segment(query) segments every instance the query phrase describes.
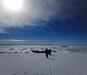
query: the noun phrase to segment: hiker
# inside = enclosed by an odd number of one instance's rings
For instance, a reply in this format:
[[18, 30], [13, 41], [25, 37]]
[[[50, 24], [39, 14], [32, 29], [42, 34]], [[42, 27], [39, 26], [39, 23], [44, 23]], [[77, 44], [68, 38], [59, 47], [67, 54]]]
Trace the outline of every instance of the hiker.
[[49, 51], [46, 47], [45, 52], [46, 58], [48, 58]]
[[46, 47], [45, 52], [45, 53], [47, 59], [49, 54], [51, 57], [52, 50], [51, 49], [47, 49]]
[[51, 57], [52, 50], [51, 49], [47, 50], [49, 51], [48, 53]]

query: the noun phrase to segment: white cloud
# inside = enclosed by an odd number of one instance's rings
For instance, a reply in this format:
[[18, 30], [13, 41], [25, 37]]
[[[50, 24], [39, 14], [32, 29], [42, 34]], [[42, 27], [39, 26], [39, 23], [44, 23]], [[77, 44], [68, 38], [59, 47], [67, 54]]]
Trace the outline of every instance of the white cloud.
[[[23, 11], [17, 12], [12, 12], [8, 10], [7, 10], [4, 8], [3, 7], [1, 1], [3, 0], [0, 0], [0, 5], [1, 3], [0, 8], [0, 29], [2, 29], [0, 32], [3, 32], [4, 29], [10, 27], [16, 27], [31, 26], [36, 26], [40, 25], [36, 23], [39, 23], [37, 22], [41, 20], [49, 22], [48, 21], [50, 20], [50, 16], [51, 17], [55, 14], [56, 10], [60, 8], [60, 4], [59, 5], [55, 2], [57, 0], [45, 0], [47, 1], [39, 0], [24, 0], [25, 2], [24, 1], [24, 6], [22, 10]], [[59, 1], [61, 4], [61, 1], [59, 0]]]
[[0, 44], [57, 44], [57, 42], [56, 41], [52, 42], [54, 41], [42, 40], [25, 40], [13, 39], [0, 39]]
[[[1, 28], [16, 27], [14, 26], [18, 27], [31, 26], [37, 26], [41, 24], [37, 24], [39, 20], [40, 21], [41, 20], [46, 22], [50, 21], [50, 18], [55, 17], [55, 18], [61, 20], [69, 18], [67, 17], [71, 18], [76, 16], [74, 15], [78, 15], [79, 16], [78, 14], [80, 10], [76, 10], [81, 8], [79, 7], [75, 7], [77, 6], [72, 4], [76, 1], [75, 0], [71, 1], [65, 0], [24, 0], [24, 5], [23, 9], [19, 12], [15, 11], [16, 12], [12, 12], [8, 10], [7, 10], [4, 8], [3, 7], [1, 1], [3, 0], [0, 0], [0, 30]], [[85, 6], [83, 3], [82, 6]], [[82, 3], [81, 1], [80, 3]]]

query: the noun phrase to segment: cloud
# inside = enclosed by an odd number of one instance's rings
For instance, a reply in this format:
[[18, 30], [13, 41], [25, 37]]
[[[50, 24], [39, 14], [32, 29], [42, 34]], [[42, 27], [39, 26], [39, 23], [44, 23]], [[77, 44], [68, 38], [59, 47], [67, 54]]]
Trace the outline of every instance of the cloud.
[[87, 22], [87, 15], [86, 17], [87, 13], [86, 14], [87, 6], [87, 2], [83, 0], [69, 0], [71, 1], [67, 0], [24, 0], [25, 2], [24, 1], [24, 6], [22, 10], [23, 11], [17, 12], [12, 12], [7, 10], [2, 7], [4, 6], [1, 6], [1, 0], [0, 1], [0, 33], [6, 32], [6, 30], [4, 29], [13, 27], [17, 27], [21, 28], [19, 27], [30, 26], [28, 27], [33, 26], [39, 26], [43, 25], [43, 22], [48, 22], [54, 19], [61, 21], [67, 20], [78, 21], [78, 22], [82, 21]]
[[0, 44], [56, 44], [56, 42], [52, 42], [45, 40], [25, 40], [13, 39], [0, 39]]

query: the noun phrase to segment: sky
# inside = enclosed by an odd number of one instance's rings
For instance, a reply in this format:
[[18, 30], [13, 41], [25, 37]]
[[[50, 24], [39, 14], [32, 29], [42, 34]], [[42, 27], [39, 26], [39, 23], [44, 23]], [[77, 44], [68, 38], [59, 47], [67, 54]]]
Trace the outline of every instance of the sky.
[[9, 7], [4, 4], [7, 4], [2, 1], [4, 0], [0, 0], [0, 39], [10, 39], [27, 40], [33, 40], [55, 42], [66, 42], [71, 43], [75, 42], [80, 43], [87, 43], [87, 1], [85, 0], [21, 0], [22, 2], [21, 8], [19, 9], [17, 9], [17, 6], [13, 11], [12, 3]]

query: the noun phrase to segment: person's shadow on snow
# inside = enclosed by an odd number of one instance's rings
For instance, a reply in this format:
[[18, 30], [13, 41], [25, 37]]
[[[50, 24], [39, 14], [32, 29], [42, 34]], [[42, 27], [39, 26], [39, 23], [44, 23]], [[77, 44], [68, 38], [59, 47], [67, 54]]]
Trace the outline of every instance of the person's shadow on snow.
[[55, 58], [48, 57], [47, 59], [51, 60], [55, 60]]

